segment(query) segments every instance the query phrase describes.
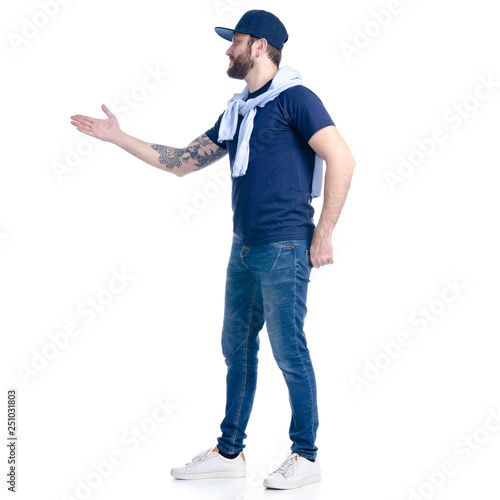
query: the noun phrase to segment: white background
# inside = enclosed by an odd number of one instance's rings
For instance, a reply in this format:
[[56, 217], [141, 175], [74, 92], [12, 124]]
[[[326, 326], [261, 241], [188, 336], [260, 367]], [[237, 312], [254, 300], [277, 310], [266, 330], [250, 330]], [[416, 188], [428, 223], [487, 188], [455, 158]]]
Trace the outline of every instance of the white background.
[[[20, 43], [27, 22], [43, 23], [41, 1], [6, 3], [2, 15], [2, 153], [0, 187], [0, 287], [2, 355], [2, 435], [6, 436], [7, 388], [18, 389], [18, 499], [83, 499], [82, 482], [91, 482], [88, 498], [208, 499], [241, 500], [276, 495], [282, 498], [404, 500], [409, 498], [490, 499], [499, 498], [500, 428], [488, 415], [500, 412], [498, 346], [498, 196], [500, 83], [498, 19], [489, 0], [463, 2], [418, 0], [384, 1], [192, 1], [186, 2], [91, 0], [60, 3], [45, 24]], [[168, 472], [215, 443], [225, 404], [225, 367], [220, 346], [225, 272], [231, 241], [230, 187], [219, 188], [211, 176], [218, 171], [227, 181], [228, 159], [182, 180], [152, 167], [106, 142], [93, 146], [70, 123], [70, 116], [77, 113], [103, 118], [102, 103], [118, 114], [122, 130], [146, 141], [180, 147], [210, 128], [242, 83], [226, 77], [228, 43], [214, 33], [214, 26], [234, 27], [244, 11], [263, 7], [279, 15], [290, 33], [282, 64], [299, 69], [306, 85], [320, 96], [357, 160], [350, 195], [334, 233], [335, 265], [312, 271], [306, 331], [318, 381], [320, 420], [318, 443], [323, 482], [290, 492], [265, 491], [261, 481], [287, 456], [290, 412], [285, 382], [272, 356], [265, 328], [261, 335], [259, 386], [246, 440], [247, 478], [239, 480], [175, 481]], [[447, 137], [391, 190], [386, 176], [417, 149], [416, 140], [427, 141], [438, 127]], [[212, 196], [195, 216], [183, 217], [182, 210], [204, 191]], [[53, 339], [73, 321], [81, 330], [55, 352]], [[131, 278], [120, 293], [105, 292], [114, 271]], [[152, 90], [140, 88], [149, 68], [166, 73]], [[86, 301], [93, 296], [110, 301], [91, 320]], [[122, 462], [98, 477], [94, 466], [120, 454]], [[171, 403], [168, 418], [156, 424], [157, 398]], [[142, 424], [143, 439], [135, 450], [125, 437]], [[434, 476], [437, 487], [427, 478], [448, 461], [455, 473]], [[482, 101], [473, 97], [482, 79], [498, 82], [489, 92], [479, 89]], [[374, 16], [390, 7], [394, 12], [382, 28]], [[412, 343], [396, 350], [393, 343], [403, 331]], [[7, 470], [7, 448], [2, 446], [2, 478]], [[466, 104], [468, 116], [458, 120], [456, 108]], [[382, 344], [392, 344], [394, 360], [385, 355]], [[349, 58], [344, 49], [357, 43], [359, 48]], [[352, 377], [366, 379], [357, 391]], [[318, 218], [322, 200], [314, 200]], [[361, 32], [368, 30], [364, 48]]]

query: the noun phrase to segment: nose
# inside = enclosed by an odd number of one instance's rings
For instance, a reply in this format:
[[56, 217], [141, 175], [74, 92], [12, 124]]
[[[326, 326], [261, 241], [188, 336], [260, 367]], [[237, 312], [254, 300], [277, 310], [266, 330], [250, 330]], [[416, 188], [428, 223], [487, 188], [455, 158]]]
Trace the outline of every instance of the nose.
[[226, 55], [228, 56], [232, 56], [233, 54], [233, 44], [231, 44], [231, 45], [227, 51], [226, 50]]

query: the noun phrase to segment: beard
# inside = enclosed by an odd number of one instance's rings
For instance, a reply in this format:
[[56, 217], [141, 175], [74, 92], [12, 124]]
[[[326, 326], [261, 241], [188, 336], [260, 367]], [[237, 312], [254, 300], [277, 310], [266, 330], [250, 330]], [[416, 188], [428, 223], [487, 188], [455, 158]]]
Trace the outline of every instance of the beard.
[[252, 51], [248, 50], [236, 58], [233, 59], [233, 63], [230, 66], [227, 71], [227, 75], [231, 78], [243, 80], [249, 72], [254, 66], [254, 60], [251, 59], [251, 52]]

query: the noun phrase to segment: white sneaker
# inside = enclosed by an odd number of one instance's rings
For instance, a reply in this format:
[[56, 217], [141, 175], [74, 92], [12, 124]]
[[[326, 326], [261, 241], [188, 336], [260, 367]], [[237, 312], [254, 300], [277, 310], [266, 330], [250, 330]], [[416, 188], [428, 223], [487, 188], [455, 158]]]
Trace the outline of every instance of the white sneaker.
[[314, 463], [296, 453], [292, 453], [281, 465], [277, 470], [270, 474], [263, 484], [265, 488], [280, 489], [292, 489], [301, 487], [321, 480], [321, 474], [317, 455]]
[[176, 478], [181, 479], [198, 479], [221, 478], [238, 478], [245, 477], [246, 473], [246, 460], [242, 451], [235, 459], [228, 459], [219, 454], [217, 446], [214, 448], [209, 448], [195, 456], [189, 464], [188, 462], [185, 466], [171, 469], [171, 475]]

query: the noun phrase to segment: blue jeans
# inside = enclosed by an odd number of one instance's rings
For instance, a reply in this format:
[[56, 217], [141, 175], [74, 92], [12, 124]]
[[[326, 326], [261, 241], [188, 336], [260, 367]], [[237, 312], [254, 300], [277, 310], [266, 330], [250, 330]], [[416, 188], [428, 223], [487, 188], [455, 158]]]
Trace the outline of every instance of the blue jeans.
[[315, 459], [317, 451], [315, 444], [318, 422], [318, 415], [315, 376], [303, 329], [307, 309], [306, 304], [307, 291], [312, 266], [309, 256], [310, 240], [291, 240], [249, 246], [233, 244], [227, 269], [224, 317], [222, 335], [222, 349], [227, 367], [227, 394], [225, 416], [221, 424], [222, 436], [218, 438], [218, 448], [229, 455], [241, 452], [245, 446], [242, 441], [247, 437], [245, 431], [252, 408], [256, 389], [259, 342], [259, 334], [265, 320], [274, 358], [282, 372], [288, 388], [292, 416], [289, 433], [292, 444], [291, 450], [306, 458]]

